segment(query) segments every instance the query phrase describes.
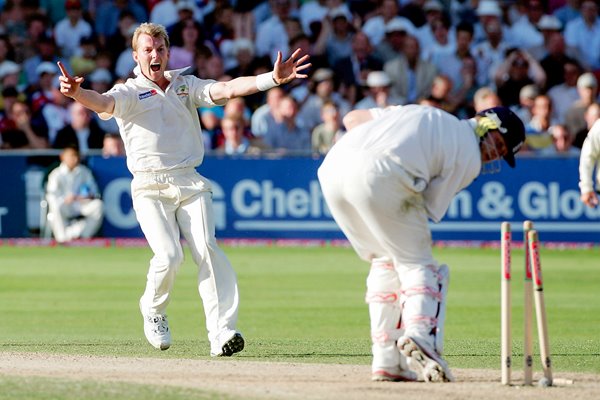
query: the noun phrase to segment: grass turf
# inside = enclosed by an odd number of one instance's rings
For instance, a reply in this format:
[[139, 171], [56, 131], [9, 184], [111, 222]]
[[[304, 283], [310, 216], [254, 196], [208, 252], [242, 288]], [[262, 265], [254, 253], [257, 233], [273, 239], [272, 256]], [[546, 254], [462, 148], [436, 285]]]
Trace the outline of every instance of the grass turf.
[[[188, 252], [177, 279], [168, 312], [174, 345], [166, 352], [156, 352], [144, 340], [137, 302], [143, 290], [150, 251], [143, 248], [36, 248], [0, 247], [0, 302], [3, 306], [3, 325], [0, 329], [0, 351], [27, 351], [120, 356], [208, 359], [209, 347], [205, 332], [203, 314], [196, 286], [196, 269]], [[247, 347], [237, 358], [251, 360], [368, 364], [370, 360], [370, 345], [367, 307], [364, 303], [365, 280], [368, 266], [346, 248], [303, 248], [251, 247], [225, 249], [238, 275], [241, 299], [239, 326], [247, 341]], [[500, 340], [500, 258], [498, 249], [463, 249], [445, 248], [435, 250], [437, 259], [451, 266], [451, 278], [446, 329], [445, 354], [451, 366], [459, 368], [499, 368]], [[600, 339], [597, 334], [597, 317], [600, 310], [598, 250], [542, 250], [541, 257], [554, 370], [600, 373]], [[523, 331], [522, 307], [523, 251], [513, 250], [513, 330], [515, 366], [520, 367]], [[536, 346], [536, 366], [539, 359]]]

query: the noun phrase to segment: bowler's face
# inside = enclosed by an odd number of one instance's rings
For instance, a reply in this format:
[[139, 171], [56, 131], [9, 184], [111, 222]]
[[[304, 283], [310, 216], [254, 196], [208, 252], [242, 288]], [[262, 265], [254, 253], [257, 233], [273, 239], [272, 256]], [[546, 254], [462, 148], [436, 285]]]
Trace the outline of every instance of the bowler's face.
[[139, 64], [141, 71], [146, 77], [155, 82], [159, 82], [164, 76], [164, 72], [166, 68], [169, 56], [169, 50], [166, 45], [163, 37], [153, 37], [147, 34], [141, 34], [138, 38], [137, 47], [133, 52], [134, 60]]

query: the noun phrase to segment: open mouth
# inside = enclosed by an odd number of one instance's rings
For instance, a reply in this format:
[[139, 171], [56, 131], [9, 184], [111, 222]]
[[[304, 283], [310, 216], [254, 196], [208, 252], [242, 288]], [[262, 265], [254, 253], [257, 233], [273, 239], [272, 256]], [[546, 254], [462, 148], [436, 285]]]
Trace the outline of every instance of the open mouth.
[[159, 63], [154, 63], [150, 64], [150, 69], [155, 72], [159, 71], [161, 67], [161, 64]]

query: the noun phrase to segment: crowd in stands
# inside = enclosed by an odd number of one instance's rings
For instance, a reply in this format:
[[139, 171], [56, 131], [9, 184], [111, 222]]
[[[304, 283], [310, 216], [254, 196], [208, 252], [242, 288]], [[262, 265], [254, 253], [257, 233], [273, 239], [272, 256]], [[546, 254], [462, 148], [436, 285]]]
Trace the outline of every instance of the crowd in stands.
[[0, 0], [0, 149], [59, 149], [74, 145], [83, 153], [103, 149], [106, 156], [124, 154], [115, 120], [105, 121], [59, 93], [57, 60], [62, 62], [71, 74], [85, 77], [84, 86], [103, 93], [116, 84], [134, 76], [135, 63], [131, 55], [131, 37], [138, 24], [148, 21], [163, 24], [170, 34], [170, 69], [190, 67], [186, 72], [207, 79], [222, 80], [244, 75], [256, 75], [271, 70], [279, 49], [288, 57], [297, 47], [311, 56], [310, 78], [231, 101], [224, 107], [198, 109], [206, 150], [218, 154], [323, 154], [345, 133], [340, 119], [350, 110], [405, 104], [425, 104], [441, 108], [461, 118], [473, 116], [479, 110], [498, 105], [511, 106], [524, 121], [527, 131], [527, 151], [542, 154], [576, 154], [593, 122], [600, 117], [598, 82], [600, 74], [600, 21], [598, 0], [183, 0]]

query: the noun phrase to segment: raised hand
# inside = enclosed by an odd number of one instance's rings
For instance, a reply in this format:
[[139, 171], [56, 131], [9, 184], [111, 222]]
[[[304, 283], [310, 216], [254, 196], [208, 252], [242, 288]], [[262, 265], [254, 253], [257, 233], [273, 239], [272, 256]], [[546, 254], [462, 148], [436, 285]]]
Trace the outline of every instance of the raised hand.
[[74, 77], [70, 75], [61, 61], [58, 61], [57, 64], [62, 74], [59, 78], [60, 84], [60, 92], [68, 97], [75, 98], [80, 88], [81, 83], [84, 81], [84, 78], [78, 76]]
[[284, 84], [289, 82], [296, 78], [300, 78], [302, 79], [307, 78], [307, 74], [303, 74], [297, 73], [311, 67], [310, 63], [305, 63], [310, 57], [307, 53], [299, 58], [301, 51], [300, 47], [294, 51], [294, 53], [284, 62], [282, 62], [282, 54], [279, 50], [274, 66], [273, 76], [277, 84]]

